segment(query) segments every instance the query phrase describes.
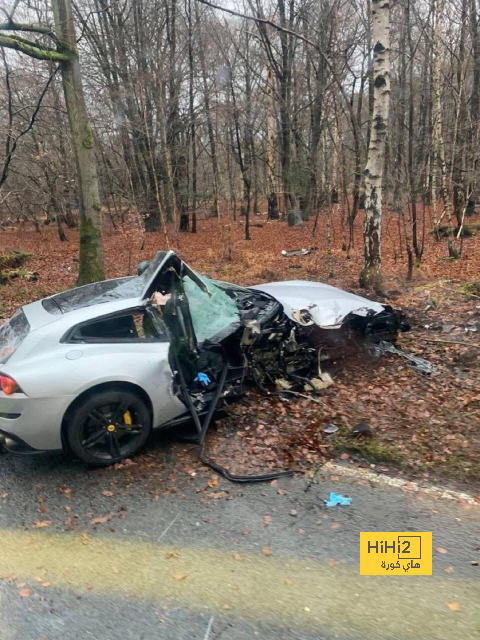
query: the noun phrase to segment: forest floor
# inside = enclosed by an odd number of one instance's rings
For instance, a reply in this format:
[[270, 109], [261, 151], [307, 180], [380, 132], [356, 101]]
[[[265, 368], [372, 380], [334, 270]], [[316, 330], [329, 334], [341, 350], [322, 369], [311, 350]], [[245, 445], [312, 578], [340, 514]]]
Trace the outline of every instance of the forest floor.
[[[409, 283], [406, 279], [406, 251], [399, 232], [398, 214], [386, 214], [383, 229], [383, 265], [385, 297], [380, 300], [405, 311], [413, 329], [399, 337], [398, 347], [432, 362], [435, 371], [428, 377], [412, 370], [405, 359], [388, 354], [374, 360], [354, 352], [344, 360], [333, 385], [316, 398], [320, 402], [264, 396], [252, 389], [220, 419], [207, 437], [208, 455], [237, 473], [255, 473], [284, 468], [311, 472], [324, 461], [336, 457], [386, 473], [393, 472], [433, 480], [444, 478], [478, 488], [480, 484], [480, 284], [480, 216], [468, 218], [466, 224], [477, 228], [471, 237], [464, 238], [461, 259], [448, 259], [446, 240], [435, 242], [426, 223], [423, 263]], [[171, 248], [201, 273], [243, 285], [279, 280], [318, 280], [359, 293], [358, 276], [362, 259], [362, 216], [355, 223], [355, 246], [348, 257], [342, 246], [347, 241], [340, 206], [332, 214], [331, 256], [327, 251], [325, 220], [322, 215], [313, 238], [313, 220], [301, 228], [290, 228], [281, 221], [266, 222], [265, 213], [252, 217], [251, 241], [244, 241], [243, 219], [233, 223], [226, 215], [220, 221], [199, 216], [197, 234], [180, 234], [173, 229], [144, 236], [134, 223], [114, 232], [109, 223], [105, 229], [105, 253], [108, 278], [135, 274], [137, 262], [152, 258], [156, 250]], [[9, 229], [0, 234], [0, 250], [19, 249], [31, 254], [23, 268], [38, 273], [37, 282], [28, 282], [21, 276], [0, 287], [0, 322], [22, 304], [73, 286], [77, 269], [78, 233], [67, 229], [69, 241], [61, 244], [55, 229], [44, 227], [40, 234], [31, 229]], [[352, 439], [350, 429], [361, 420], [368, 421], [376, 435], [371, 439]], [[192, 473], [200, 468], [193, 447], [186, 447], [182, 459], [181, 472]], [[144, 454], [139, 461], [146, 469], [161, 463], [161, 450]], [[306, 256], [284, 257], [280, 251], [317, 246], [318, 250]], [[335, 436], [327, 436], [321, 429], [328, 422], [340, 427]]]

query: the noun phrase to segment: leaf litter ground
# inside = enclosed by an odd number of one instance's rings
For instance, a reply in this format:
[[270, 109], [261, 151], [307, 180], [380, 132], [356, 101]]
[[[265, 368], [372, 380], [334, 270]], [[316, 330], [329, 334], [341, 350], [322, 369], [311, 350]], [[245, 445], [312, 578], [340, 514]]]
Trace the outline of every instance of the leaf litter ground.
[[[364, 466], [375, 465], [376, 470], [414, 473], [429, 479], [447, 475], [472, 487], [480, 484], [479, 442], [480, 422], [480, 295], [477, 287], [464, 284], [478, 281], [480, 271], [480, 232], [464, 239], [462, 257], [458, 260], [448, 260], [446, 241], [436, 242], [430, 233], [426, 233], [424, 258], [412, 281], [407, 283], [405, 251], [397, 230], [398, 218], [393, 213], [385, 217], [383, 263], [386, 297], [370, 296], [405, 310], [413, 329], [400, 337], [398, 347], [429, 360], [436, 369], [429, 378], [411, 370], [405, 360], [389, 354], [375, 360], [353, 348], [335, 373], [335, 384], [316, 397], [317, 403], [307, 399], [268, 397], [250, 388], [241, 402], [230, 407], [211, 430], [207, 441], [208, 455], [235, 473], [254, 473], [283, 468], [310, 472], [324, 461], [337, 456]], [[105, 252], [108, 278], [134, 274], [138, 262], [152, 257], [157, 249], [173, 248], [199, 272], [244, 285], [277, 280], [318, 280], [359, 293], [357, 280], [362, 258], [361, 241], [362, 221], [360, 216], [355, 223], [355, 246], [347, 257], [340, 207], [333, 212], [331, 258], [327, 254], [325, 221], [322, 215], [314, 238], [311, 221], [301, 228], [290, 228], [283, 222], [266, 222], [265, 213], [253, 217], [250, 242], [243, 240], [243, 220], [234, 222], [225, 214], [219, 221], [200, 216], [198, 234], [180, 234], [170, 227], [164, 232], [143, 235], [133, 219], [116, 232], [105, 223]], [[0, 320], [9, 316], [20, 305], [75, 285], [78, 249], [78, 232], [68, 231], [69, 243], [60, 243], [54, 229], [44, 228], [40, 234], [26, 228], [0, 232], [0, 250], [20, 249], [32, 254], [24, 267], [39, 274], [37, 282], [26, 282], [21, 276], [0, 287]], [[190, 474], [200, 469], [192, 447], [179, 450], [182, 470]], [[375, 431], [373, 439], [353, 439], [349, 429], [364, 419]], [[137, 467], [151, 469], [162, 461], [162, 449], [140, 456]], [[318, 246], [318, 250], [308, 255], [285, 258], [280, 251]], [[340, 427], [335, 435], [326, 435], [322, 428], [329, 422]], [[477, 217], [467, 221], [478, 225]]]

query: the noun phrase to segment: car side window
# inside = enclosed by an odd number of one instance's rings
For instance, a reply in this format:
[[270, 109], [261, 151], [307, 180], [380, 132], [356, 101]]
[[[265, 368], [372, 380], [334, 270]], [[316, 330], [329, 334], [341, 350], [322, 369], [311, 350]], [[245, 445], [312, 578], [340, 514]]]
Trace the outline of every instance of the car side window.
[[114, 342], [130, 342], [163, 341], [167, 340], [167, 336], [166, 331], [160, 330], [146, 311], [139, 310], [121, 315], [102, 319], [86, 323], [76, 327], [69, 338], [69, 342], [93, 342], [97, 343]]

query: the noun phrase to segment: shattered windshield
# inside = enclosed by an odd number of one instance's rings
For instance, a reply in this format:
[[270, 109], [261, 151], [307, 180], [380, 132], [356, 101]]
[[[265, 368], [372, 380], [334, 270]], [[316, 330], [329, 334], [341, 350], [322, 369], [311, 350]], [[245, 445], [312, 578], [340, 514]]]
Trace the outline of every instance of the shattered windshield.
[[203, 281], [208, 288], [210, 295], [202, 291], [199, 287], [191, 278], [187, 276], [183, 278], [184, 289], [187, 296], [194, 329], [198, 342], [202, 342], [207, 339], [212, 337], [231, 324], [239, 321], [239, 313], [235, 301], [230, 297], [210, 280], [196, 274]]

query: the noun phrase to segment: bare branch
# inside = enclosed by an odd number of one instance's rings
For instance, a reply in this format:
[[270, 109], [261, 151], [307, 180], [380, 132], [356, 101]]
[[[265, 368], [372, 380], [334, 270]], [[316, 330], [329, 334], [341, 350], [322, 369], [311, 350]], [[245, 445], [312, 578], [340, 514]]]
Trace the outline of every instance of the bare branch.
[[0, 31], [18, 31], [25, 32], [36, 33], [48, 36], [55, 41], [57, 40], [55, 33], [51, 26], [37, 24], [19, 23], [10, 19], [4, 23], [0, 23]]
[[43, 60], [60, 62], [69, 61], [70, 57], [68, 54], [62, 53], [46, 47], [41, 49], [41, 46], [17, 37], [0, 35], [0, 46], [18, 51], [28, 56], [39, 60]]
[[16, 10], [21, 0], [15, 0], [11, 10], [8, 17], [9, 17], [9, 20], [12, 20]]
[[254, 16], [250, 16], [215, 4], [207, 0], [195, 0], [212, 8], [220, 10], [229, 14], [246, 20], [253, 21], [260, 25], [268, 25], [280, 32], [290, 35], [300, 40], [315, 49], [320, 54], [329, 70], [332, 74], [349, 111], [352, 123], [356, 131], [362, 145], [365, 149], [365, 145], [361, 129], [361, 127], [351, 104], [350, 99], [343, 86], [341, 80], [337, 71], [329, 56], [321, 49], [319, 45], [296, 31], [286, 28], [271, 20], [265, 18]]
[[[52, 72], [38, 99], [37, 103], [28, 124], [18, 135], [15, 139], [5, 159], [4, 165], [0, 179], [0, 189], [7, 179], [9, 167], [18, 144], [18, 141], [32, 129], [44, 98], [52, 81], [57, 73], [59, 67], [57, 67]], [[1, 38], [0, 43], [1, 45]]]

